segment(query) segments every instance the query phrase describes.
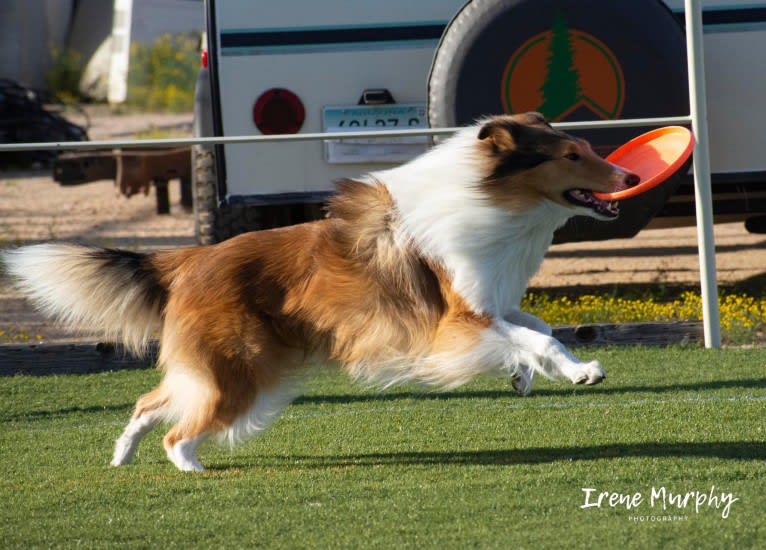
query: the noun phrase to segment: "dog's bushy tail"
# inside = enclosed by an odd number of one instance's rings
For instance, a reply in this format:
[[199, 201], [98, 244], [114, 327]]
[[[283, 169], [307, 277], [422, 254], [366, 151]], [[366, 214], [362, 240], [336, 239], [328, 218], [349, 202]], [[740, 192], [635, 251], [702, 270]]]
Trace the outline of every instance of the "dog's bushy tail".
[[41, 244], [6, 251], [2, 256], [5, 271], [42, 312], [62, 323], [75, 326], [82, 331], [93, 331], [112, 341], [122, 341], [129, 350], [138, 353], [144, 352], [153, 333], [161, 329], [163, 309], [167, 300], [167, 274], [163, 274], [157, 266], [153, 254], [142, 254], [129, 251], [64, 244]]

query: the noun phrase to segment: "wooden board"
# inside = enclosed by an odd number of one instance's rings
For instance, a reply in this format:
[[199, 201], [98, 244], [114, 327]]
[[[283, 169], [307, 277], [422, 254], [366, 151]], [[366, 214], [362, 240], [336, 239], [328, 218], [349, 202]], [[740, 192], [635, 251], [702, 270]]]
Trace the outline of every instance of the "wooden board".
[[0, 345], [0, 376], [16, 375], [18, 374], [33, 375], [81, 374], [110, 371], [151, 368], [156, 364], [157, 344], [153, 342], [146, 357], [136, 357], [128, 352], [120, 345], [101, 343], [15, 345]]
[[[27, 375], [82, 374], [117, 370], [150, 368], [155, 365], [157, 356], [157, 342], [152, 342], [146, 357], [136, 357], [129, 353], [120, 345], [104, 343], [19, 345], [15, 344], [0, 345], [0, 376]], [[700, 321], [691, 322], [610, 324], [585, 325], [574, 327], [560, 327], [554, 329], [554, 337], [569, 347], [627, 346], [632, 345], [660, 346], [698, 344], [703, 341], [703, 329]]]

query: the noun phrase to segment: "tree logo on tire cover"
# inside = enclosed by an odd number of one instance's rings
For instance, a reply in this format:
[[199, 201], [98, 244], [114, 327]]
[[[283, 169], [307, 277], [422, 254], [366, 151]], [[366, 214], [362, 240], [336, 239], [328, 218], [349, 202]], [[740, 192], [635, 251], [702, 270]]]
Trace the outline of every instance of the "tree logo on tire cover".
[[511, 56], [506, 66], [501, 83], [502, 104], [506, 113], [538, 111], [554, 122], [569, 119], [617, 119], [622, 112], [625, 96], [625, 87], [623, 71], [615, 55], [604, 43], [594, 36], [583, 31], [569, 28], [562, 14], [558, 13], [551, 29], [533, 36], [521, 45]]

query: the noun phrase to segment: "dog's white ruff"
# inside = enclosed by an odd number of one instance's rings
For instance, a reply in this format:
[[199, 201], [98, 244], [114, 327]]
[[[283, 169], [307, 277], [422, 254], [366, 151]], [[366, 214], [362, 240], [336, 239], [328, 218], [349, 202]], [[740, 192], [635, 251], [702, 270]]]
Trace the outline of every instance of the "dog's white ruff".
[[456, 136], [406, 165], [371, 175], [367, 182], [382, 181], [394, 199], [401, 221], [401, 240], [414, 242], [423, 254], [443, 264], [452, 278], [452, 286], [475, 312], [501, 317], [518, 310], [529, 279], [537, 271], [552, 240], [554, 230], [574, 214], [574, 210], [548, 201], [542, 201], [524, 213], [517, 214], [491, 204], [479, 187], [482, 178], [481, 165], [477, 160], [476, 146], [478, 127], [470, 127], [459, 132]]

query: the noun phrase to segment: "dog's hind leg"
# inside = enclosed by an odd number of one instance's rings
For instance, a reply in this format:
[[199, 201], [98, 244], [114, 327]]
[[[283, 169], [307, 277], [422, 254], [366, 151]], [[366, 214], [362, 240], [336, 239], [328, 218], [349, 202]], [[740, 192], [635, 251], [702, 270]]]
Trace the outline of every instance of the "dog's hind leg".
[[164, 437], [163, 444], [169, 459], [181, 471], [201, 471], [205, 470], [196, 457], [197, 446], [212, 433], [220, 430], [222, 426], [218, 418], [222, 400], [221, 392], [212, 381], [188, 371], [179, 369], [168, 372], [165, 381], [172, 390], [171, 411], [177, 422]]
[[210, 431], [203, 431], [194, 435], [190, 433], [177, 423], [164, 438], [164, 444], [168, 458], [180, 471], [204, 471], [204, 468], [197, 458], [196, 452], [198, 445], [210, 436]]
[[168, 403], [168, 397], [163, 387], [158, 387], [140, 398], [136, 405], [134, 415], [116, 442], [113, 458], [111, 462], [112, 467], [131, 463], [141, 439], [159, 422], [165, 418], [165, 409]]
[[254, 436], [268, 429], [282, 411], [297, 395], [295, 382], [290, 381], [282, 381], [270, 387], [258, 391], [249, 408], [244, 412], [239, 414], [236, 418], [223, 433], [225, 437], [232, 445], [249, 437]]
[[182, 471], [203, 471], [204, 468], [197, 458], [197, 446], [211, 435], [218, 434], [233, 443], [265, 430], [276, 418], [278, 414], [294, 397], [294, 385], [287, 381], [275, 381], [263, 387], [245, 375], [245, 371], [232, 365], [230, 371], [240, 372], [241, 376], [212, 379], [179, 369], [170, 370], [166, 380], [174, 392], [171, 409], [173, 416], [179, 421], [165, 436], [163, 443], [169, 460]]
[[201, 404], [204, 413], [195, 415], [190, 421], [182, 421], [175, 425], [165, 437], [164, 444], [169, 459], [182, 471], [203, 471], [204, 468], [197, 458], [196, 453], [197, 447], [212, 434], [217, 433], [223, 435], [232, 444], [266, 430], [292, 399], [294, 395], [291, 384], [258, 392], [251, 404], [246, 410], [233, 410], [222, 402]]

